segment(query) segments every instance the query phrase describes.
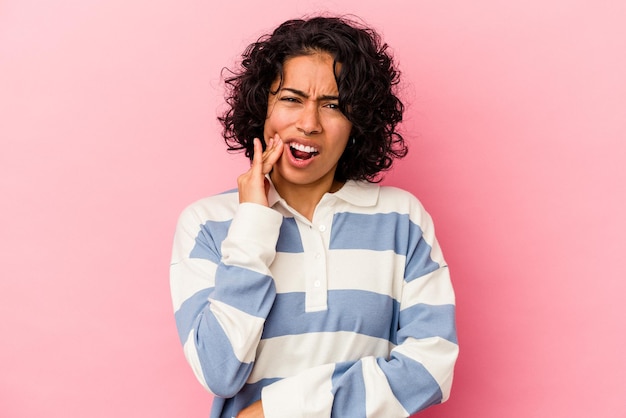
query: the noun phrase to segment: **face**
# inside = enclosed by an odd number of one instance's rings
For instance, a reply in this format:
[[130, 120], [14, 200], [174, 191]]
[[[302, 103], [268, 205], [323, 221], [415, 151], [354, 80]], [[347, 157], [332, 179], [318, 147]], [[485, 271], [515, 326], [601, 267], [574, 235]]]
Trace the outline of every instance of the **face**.
[[[299, 56], [286, 60], [283, 66], [283, 81], [279, 91], [269, 95], [267, 117], [264, 128], [264, 136], [266, 140], [278, 133], [284, 143], [283, 153], [275, 165], [271, 175], [273, 182], [283, 188], [288, 187], [310, 186], [331, 189], [338, 161], [345, 149], [353, 125], [338, 108], [338, 90], [333, 69], [333, 59], [328, 53], [316, 53], [312, 55]], [[281, 82], [277, 78], [271, 88], [271, 92], [275, 92]]]

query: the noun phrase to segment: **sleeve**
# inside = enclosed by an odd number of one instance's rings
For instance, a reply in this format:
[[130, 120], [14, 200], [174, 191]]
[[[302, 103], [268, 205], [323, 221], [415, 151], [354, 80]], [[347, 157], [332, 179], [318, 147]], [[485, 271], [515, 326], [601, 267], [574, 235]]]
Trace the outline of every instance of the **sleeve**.
[[220, 397], [232, 397], [243, 387], [251, 371], [264, 323], [275, 298], [275, 286], [268, 267], [274, 259], [282, 215], [272, 209], [250, 203], [239, 204], [232, 221], [206, 221], [198, 215], [193, 206], [185, 210], [180, 216], [174, 240], [172, 260], [170, 268], [170, 284], [177, 327], [186, 358], [198, 380], [213, 394]]
[[397, 332], [388, 358], [365, 357], [352, 362], [326, 365], [309, 369], [264, 388], [262, 395], [266, 418], [322, 416], [382, 418], [405, 417], [448, 399], [452, 383], [454, 367], [458, 354], [455, 319], [455, 297], [447, 267], [434, 234], [431, 217], [418, 204], [417, 214], [413, 214], [414, 221], [409, 221], [402, 292], [399, 309]]

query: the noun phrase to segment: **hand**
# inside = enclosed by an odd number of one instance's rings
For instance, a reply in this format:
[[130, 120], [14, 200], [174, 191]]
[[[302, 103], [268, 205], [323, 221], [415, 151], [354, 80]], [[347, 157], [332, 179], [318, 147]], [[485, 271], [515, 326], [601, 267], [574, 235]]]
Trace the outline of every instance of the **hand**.
[[263, 152], [261, 143], [258, 138], [254, 138], [254, 154], [250, 169], [245, 173], [238, 177], [239, 201], [241, 203], [248, 202], [257, 203], [265, 206], [269, 206], [267, 196], [269, 189], [269, 183], [265, 176], [266, 174], [270, 173], [273, 167], [283, 152], [283, 142], [277, 133], [274, 137], [270, 138], [267, 146], [265, 152]]
[[262, 402], [260, 399], [244, 409], [238, 414], [236, 418], [265, 418], [262, 406]]

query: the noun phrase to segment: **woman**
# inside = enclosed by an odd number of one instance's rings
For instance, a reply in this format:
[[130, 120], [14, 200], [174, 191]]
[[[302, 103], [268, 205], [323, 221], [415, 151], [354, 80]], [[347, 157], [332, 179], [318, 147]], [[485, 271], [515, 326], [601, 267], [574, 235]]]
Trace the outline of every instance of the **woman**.
[[238, 190], [207, 198], [188, 207], [181, 215], [176, 233], [171, 268], [171, 285], [177, 325], [186, 357], [199, 381], [215, 396], [211, 417], [404, 417], [448, 398], [458, 349], [455, 327], [454, 295], [446, 264], [437, 243], [431, 219], [414, 196], [399, 189], [377, 185], [381, 172], [390, 168], [394, 158], [406, 155], [404, 139], [396, 130], [404, 108], [394, 92], [399, 78], [387, 49], [374, 31], [342, 18], [318, 17], [287, 21], [244, 51], [241, 68], [227, 79], [229, 110], [220, 118], [229, 150], [244, 150], [252, 167], [238, 178]]

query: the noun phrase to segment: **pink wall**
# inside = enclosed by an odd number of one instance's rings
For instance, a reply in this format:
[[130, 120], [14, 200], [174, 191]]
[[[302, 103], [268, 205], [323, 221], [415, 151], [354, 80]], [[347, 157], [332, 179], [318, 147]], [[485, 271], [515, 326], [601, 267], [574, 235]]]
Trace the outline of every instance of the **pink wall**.
[[398, 1], [287, 1], [229, 1], [214, 7], [207, 1], [123, 0], [5, 0], [0, 3], [0, 262], [2, 278], [0, 285], [0, 417], [206, 417], [210, 401], [186, 366], [174, 327], [168, 288], [168, 262], [175, 219], [182, 208], [196, 198], [233, 187], [236, 175], [247, 166], [242, 157], [226, 155], [215, 118], [221, 95], [219, 72], [255, 37], [284, 19], [320, 9], [355, 13], [380, 29], [395, 51], [407, 83], [403, 94], [409, 105], [405, 127], [414, 148], [385, 182], [405, 187], [420, 197], [435, 218], [457, 291], [461, 352], [451, 401], [420, 415], [434, 418], [625, 417], [626, 263], [624, 255], [626, 160], [626, 4], [622, 1]]

